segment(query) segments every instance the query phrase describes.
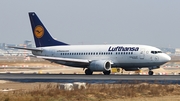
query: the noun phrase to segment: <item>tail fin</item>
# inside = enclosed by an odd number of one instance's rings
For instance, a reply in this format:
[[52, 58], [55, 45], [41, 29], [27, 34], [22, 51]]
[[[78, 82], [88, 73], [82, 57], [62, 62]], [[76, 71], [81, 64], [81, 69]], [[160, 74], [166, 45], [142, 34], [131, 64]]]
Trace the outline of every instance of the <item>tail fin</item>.
[[36, 46], [37, 47], [42, 47], [51, 46], [64, 45], [68, 45], [68, 44], [58, 41], [52, 38], [51, 36], [43, 24], [38, 17], [34, 12], [29, 12], [29, 16], [31, 24], [33, 34]]

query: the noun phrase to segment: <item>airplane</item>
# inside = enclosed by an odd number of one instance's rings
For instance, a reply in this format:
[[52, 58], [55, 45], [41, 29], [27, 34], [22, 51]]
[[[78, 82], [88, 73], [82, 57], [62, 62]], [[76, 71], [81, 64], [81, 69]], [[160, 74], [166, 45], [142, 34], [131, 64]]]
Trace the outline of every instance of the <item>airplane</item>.
[[129, 44], [117, 44], [95, 45], [71, 45], [54, 39], [50, 34], [38, 17], [35, 12], [29, 12], [29, 16], [33, 34], [35, 42], [36, 48], [29, 48], [9, 46], [11, 48], [23, 49], [32, 51], [32, 54], [38, 58], [44, 59], [55, 63], [79, 68], [86, 69], [85, 72], [86, 75], [92, 75], [94, 71], [95, 72], [103, 72], [105, 76], [106, 75], [110, 75], [111, 73], [111, 68], [121, 68], [127, 71], [134, 71], [139, 70], [142, 68], [148, 68], [149, 70], [148, 74], [153, 76], [154, 72], [151, 70], [155, 69], [160, 68], [160, 66], [171, 60], [171, 57], [164, 53], [159, 49], [155, 47], [147, 45]]

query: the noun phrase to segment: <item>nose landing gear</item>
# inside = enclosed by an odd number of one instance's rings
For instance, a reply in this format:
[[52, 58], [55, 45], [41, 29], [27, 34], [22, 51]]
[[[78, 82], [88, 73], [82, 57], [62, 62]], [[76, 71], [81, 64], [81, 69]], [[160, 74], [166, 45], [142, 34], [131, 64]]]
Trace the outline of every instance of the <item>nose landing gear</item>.
[[155, 73], [151, 70], [149, 70], [148, 74], [151, 75], [153, 75]]

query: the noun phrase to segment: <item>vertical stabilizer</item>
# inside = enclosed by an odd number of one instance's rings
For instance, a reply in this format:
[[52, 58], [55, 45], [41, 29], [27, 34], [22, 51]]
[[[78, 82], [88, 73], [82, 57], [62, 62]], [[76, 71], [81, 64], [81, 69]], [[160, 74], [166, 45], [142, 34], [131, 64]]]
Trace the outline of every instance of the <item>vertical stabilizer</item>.
[[37, 47], [41, 47], [52, 46], [67, 45], [68, 45], [68, 44], [58, 41], [52, 38], [52, 37], [47, 30], [36, 14], [33, 12], [29, 12], [29, 16], [31, 25], [34, 38], [36, 46]]

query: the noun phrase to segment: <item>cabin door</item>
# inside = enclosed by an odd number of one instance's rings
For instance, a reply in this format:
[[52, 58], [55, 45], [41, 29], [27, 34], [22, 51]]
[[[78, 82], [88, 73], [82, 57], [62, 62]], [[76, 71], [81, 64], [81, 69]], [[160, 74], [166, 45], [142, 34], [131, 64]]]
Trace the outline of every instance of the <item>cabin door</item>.
[[141, 49], [140, 52], [140, 59], [144, 59], [145, 57], [145, 49]]

